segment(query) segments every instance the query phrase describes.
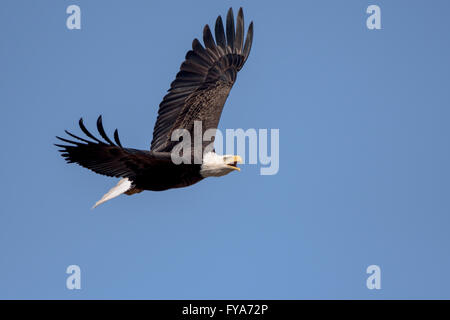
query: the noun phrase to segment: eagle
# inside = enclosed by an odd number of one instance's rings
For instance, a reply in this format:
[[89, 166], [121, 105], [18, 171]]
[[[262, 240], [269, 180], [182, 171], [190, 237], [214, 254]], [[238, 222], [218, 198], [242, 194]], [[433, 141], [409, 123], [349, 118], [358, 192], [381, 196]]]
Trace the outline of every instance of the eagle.
[[[198, 39], [193, 39], [192, 48], [187, 53], [174, 80], [159, 106], [158, 114], [154, 129], [150, 150], [141, 150], [122, 147], [117, 129], [113, 132], [113, 140], [106, 134], [102, 122], [102, 115], [98, 117], [96, 125], [100, 137], [94, 135], [85, 127], [82, 117], [79, 121], [79, 127], [86, 137], [80, 137], [66, 130], [65, 133], [73, 139], [55, 137], [66, 144], [55, 144], [68, 163], [75, 163], [96, 173], [111, 177], [121, 178], [117, 185], [96, 202], [93, 208], [122, 194], [132, 195], [146, 190], [157, 191], [190, 186], [208, 177], [220, 177], [239, 169], [236, 163], [242, 163], [241, 157], [236, 155], [218, 155], [213, 148], [207, 148], [214, 140], [214, 133], [209, 141], [201, 141], [200, 161], [196, 161], [196, 152], [187, 153], [187, 160], [177, 164], [173, 159], [173, 152], [180, 142], [171, 137], [178, 130], [184, 130], [194, 136], [197, 122], [201, 124], [200, 128], [202, 136], [208, 130], [216, 130], [227, 98], [239, 72], [247, 60], [251, 49], [253, 37], [253, 21], [249, 25], [244, 43], [244, 17], [242, 8], [240, 8], [235, 22], [232, 7], [226, 15], [226, 29], [219, 15], [214, 27], [215, 41], [208, 24], [203, 29], [203, 46]], [[183, 149], [181, 154], [185, 155]]]

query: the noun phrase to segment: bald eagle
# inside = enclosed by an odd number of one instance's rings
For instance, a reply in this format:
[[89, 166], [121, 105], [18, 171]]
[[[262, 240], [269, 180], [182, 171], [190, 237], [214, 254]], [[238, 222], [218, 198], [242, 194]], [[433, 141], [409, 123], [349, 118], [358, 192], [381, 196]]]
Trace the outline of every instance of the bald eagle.
[[175, 165], [170, 154], [178, 141], [171, 141], [172, 133], [177, 129], [185, 129], [194, 136], [194, 121], [200, 121], [202, 133], [210, 129], [216, 130], [224, 105], [238, 73], [248, 58], [251, 49], [253, 37], [253, 22], [250, 23], [244, 43], [244, 19], [242, 7], [238, 13], [235, 26], [233, 12], [230, 7], [226, 19], [226, 31], [220, 15], [215, 22], [215, 41], [207, 24], [203, 31], [204, 47], [197, 38], [193, 40], [192, 50], [188, 51], [179, 71], [159, 106], [158, 116], [154, 128], [150, 151], [122, 147], [117, 129], [113, 132], [113, 142], [105, 132], [100, 115], [97, 121], [97, 129], [101, 138], [94, 136], [85, 126], [81, 117], [78, 124], [86, 137], [80, 137], [66, 130], [66, 134], [75, 140], [58, 137], [57, 138], [67, 144], [55, 144], [68, 163], [76, 163], [99, 174], [122, 179], [95, 204], [93, 208], [121, 194], [131, 195], [146, 190], [159, 191], [190, 186], [207, 177], [222, 176], [239, 169], [236, 164], [243, 161], [238, 155], [217, 155], [214, 150], [206, 152], [206, 146], [212, 142], [202, 142], [202, 158], [200, 163], [192, 161]]

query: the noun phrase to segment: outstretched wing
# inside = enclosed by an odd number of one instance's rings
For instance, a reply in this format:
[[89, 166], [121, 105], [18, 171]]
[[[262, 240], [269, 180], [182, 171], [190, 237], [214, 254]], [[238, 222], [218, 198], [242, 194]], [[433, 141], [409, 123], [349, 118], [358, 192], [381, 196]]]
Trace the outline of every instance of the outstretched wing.
[[86, 136], [93, 140], [93, 141], [79, 137], [65, 130], [67, 134], [77, 140], [70, 140], [60, 137], [56, 137], [69, 145], [55, 144], [62, 149], [59, 150], [68, 163], [76, 163], [99, 174], [114, 177], [125, 177], [133, 180], [143, 170], [161, 161], [167, 161], [170, 159], [164, 159], [160, 157], [156, 157], [152, 152], [127, 148], [123, 148], [120, 142], [117, 129], [114, 132], [114, 143], [106, 134], [102, 124], [102, 120], [101, 115], [97, 121], [97, 129], [104, 141], [97, 138], [88, 131], [84, 125], [82, 119], [79, 120], [79, 126]]
[[151, 151], [170, 151], [177, 142], [171, 142], [171, 134], [176, 129], [183, 128], [192, 132], [194, 120], [202, 121], [202, 133], [209, 129], [216, 129], [220, 118], [223, 107], [230, 91], [236, 79], [237, 73], [243, 66], [250, 52], [253, 36], [253, 22], [250, 24], [244, 45], [244, 20], [242, 8], [238, 12], [235, 29], [233, 13], [231, 7], [227, 15], [225, 32], [221, 16], [217, 18], [215, 26], [215, 41], [208, 25], [204, 27], [203, 36], [204, 48], [198, 40], [194, 39], [191, 50], [186, 54], [186, 59], [182, 64], [176, 78], [172, 83], [167, 95], [163, 99], [159, 107], [158, 116], [154, 129]]

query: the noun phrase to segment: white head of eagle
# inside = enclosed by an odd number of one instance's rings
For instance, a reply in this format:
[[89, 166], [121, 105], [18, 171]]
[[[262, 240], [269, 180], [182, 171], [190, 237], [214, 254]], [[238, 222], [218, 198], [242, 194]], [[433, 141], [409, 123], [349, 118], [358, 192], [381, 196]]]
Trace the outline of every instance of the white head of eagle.
[[240, 171], [240, 168], [236, 167], [237, 163], [242, 163], [242, 159], [240, 156], [232, 155], [219, 155], [214, 152], [209, 152], [204, 155], [203, 160], [200, 171], [201, 176], [205, 178], [215, 176], [213, 177], [218, 177], [223, 176], [235, 170]]

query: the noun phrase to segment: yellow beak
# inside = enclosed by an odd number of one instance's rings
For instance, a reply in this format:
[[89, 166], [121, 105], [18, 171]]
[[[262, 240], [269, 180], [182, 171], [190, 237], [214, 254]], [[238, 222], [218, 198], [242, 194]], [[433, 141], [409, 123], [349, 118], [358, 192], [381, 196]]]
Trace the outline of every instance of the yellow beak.
[[[237, 155], [235, 156], [233, 156], [233, 160], [234, 164], [239, 163], [243, 163], [243, 161], [241, 157]], [[240, 171], [240, 168], [234, 165], [228, 164], [228, 166], [234, 170]]]
[[241, 157], [237, 155], [233, 157], [234, 162], [239, 163], [243, 163], [243, 161]]

